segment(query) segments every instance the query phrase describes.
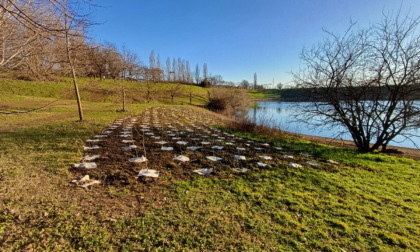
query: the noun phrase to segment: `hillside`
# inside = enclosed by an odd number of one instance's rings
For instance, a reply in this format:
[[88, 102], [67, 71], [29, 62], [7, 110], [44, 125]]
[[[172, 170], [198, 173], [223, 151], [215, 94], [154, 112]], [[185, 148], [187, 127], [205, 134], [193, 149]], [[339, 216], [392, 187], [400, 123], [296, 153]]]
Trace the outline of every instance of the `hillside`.
[[[0, 102], [5, 101], [21, 100], [27, 97], [51, 98], [55, 99], [70, 100], [74, 99], [74, 89], [70, 79], [65, 77], [59, 78], [57, 82], [37, 81], [27, 81], [15, 79], [4, 73], [0, 75]], [[146, 92], [150, 91], [151, 101], [157, 101], [167, 103], [171, 103], [171, 90], [177, 89], [174, 99], [174, 104], [182, 104], [189, 103], [190, 85], [186, 85], [170, 83], [153, 83], [148, 86], [145, 82], [124, 81], [126, 97], [128, 103], [140, 103], [147, 102]], [[94, 102], [117, 103], [122, 103], [122, 85], [121, 81], [92, 79], [88, 78], [80, 78], [78, 81], [82, 101]], [[192, 104], [199, 105], [204, 105], [207, 101], [207, 89], [197, 86], [191, 86], [192, 100]]]

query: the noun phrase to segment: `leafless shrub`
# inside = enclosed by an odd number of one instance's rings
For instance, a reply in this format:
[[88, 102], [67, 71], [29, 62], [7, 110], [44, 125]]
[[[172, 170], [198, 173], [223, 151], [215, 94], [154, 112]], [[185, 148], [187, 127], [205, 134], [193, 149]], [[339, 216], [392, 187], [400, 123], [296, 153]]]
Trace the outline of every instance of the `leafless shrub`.
[[281, 129], [279, 124], [275, 122], [273, 118], [269, 118], [263, 117], [258, 119], [258, 124], [254, 121], [247, 117], [237, 120], [228, 122], [227, 126], [232, 129], [243, 132], [251, 132], [268, 136], [273, 137], [282, 135], [284, 133]]
[[242, 89], [225, 87], [213, 87], [209, 93], [209, 102], [207, 105], [207, 109], [231, 116], [234, 115], [237, 110], [240, 109], [248, 108], [251, 102], [250, 98], [246, 91], [247, 90]]

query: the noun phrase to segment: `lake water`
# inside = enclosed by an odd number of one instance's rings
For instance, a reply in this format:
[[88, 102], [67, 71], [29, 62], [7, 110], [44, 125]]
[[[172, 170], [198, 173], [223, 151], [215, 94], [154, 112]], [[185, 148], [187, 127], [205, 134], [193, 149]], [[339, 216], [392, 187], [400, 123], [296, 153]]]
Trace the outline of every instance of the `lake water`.
[[[340, 128], [336, 128], [332, 129], [324, 127], [315, 127], [309, 123], [296, 122], [294, 115], [301, 113], [301, 109], [298, 107], [304, 103], [269, 101], [264, 102], [257, 102], [257, 107], [249, 109], [248, 114], [249, 118], [256, 121], [258, 123], [263, 122], [267, 123], [268, 122], [272, 125], [280, 127], [280, 129], [290, 132], [317, 136], [334, 138], [348, 140], [352, 140], [350, 134], [345, 134], [337, 137], [338, 132], [340, 132]], [[397, 136], [389, 145], [412, 148], [416, 148], [415, 143], [420, 147], [420, 137], [416, 137], [412, 138], [413, 142], [401, 136]], [[409, 132], [413, 134], [420, 135], [420, 129]]]

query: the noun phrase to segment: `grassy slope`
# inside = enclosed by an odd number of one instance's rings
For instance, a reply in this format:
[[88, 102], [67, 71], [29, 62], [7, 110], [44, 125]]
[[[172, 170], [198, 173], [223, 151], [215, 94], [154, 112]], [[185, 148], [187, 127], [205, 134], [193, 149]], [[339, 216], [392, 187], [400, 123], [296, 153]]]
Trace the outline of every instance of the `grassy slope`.
[[[0, 74], [0, 102], [25, 99], [25, 97], [38, 97], [60, 99], [73, 99], [74, 95], [73, 86], [69, 78], [61, 78], [61, 81], [57, 82], [30, 81], [16, 80], [4, 75]], [[78, 80], [81, 93], [81, 99], [85, 101], [100, 102], [106, 102], [121, 103], [121, 82], [110, 80], [94, 80], [87, 78], [81, 78]], [[126, 93], [128, 98], [132, 97], [143, 102], [145, 101], [145, 92], [147, 88], [145, 83], [131, 82], [124, 82]], [[165, 83], [155, 83], [152, 88], [153, 97], [159, 101], [169, 103], [170, 99], [169, 90], [171, 86], [175, 86], [177, 84]], [[192, 86], [193, 104], [200, 105], [206, 103], [207, 99], [207, 89], [200, 87]], [[174, 103], [183, 104], [189, 103], [189, 99], [190, 85], [181, 85], [183, 90], [175, 96]], [[111, 91], [107, 93], [103, 91]]]
[[[292, 169], [281, 163], [260, 173], [239, 176], [233, 174], [227, 179], [197, 177], [188, 181], [178, 181], [168, 189], [168, 202], [158, 206], [152, 201], [143, 203], [149, 205], [148, 209], [133, 217], [116, 216], [106, 219], [100, 218], [102, 209], [88, 210], [82, 206], [87, 203], [94, 205], [96, 200], [88, 191], [76, 190], [68, 183], [72, 178], [67, 167], [82, 156], [81, 147], [85, 140], [108, 125], [116, 118], [142, 112], [147, 105], [136, 104], [130, 105], [130, 112], [124, 114], [116, 112], [119, 105], [96, 103], [85, 103], [88, 121], [83, 123], [74, 122], [78, 117], [71, 117], [0, 134], [0, 198], [0, 246], [4, 249], [68, 250], [73, 249], [91, 250], [124, 249], [156, 249], [239, 250], [288, 250], [305, 249], [333, 251], [340, 250], [372, 250], [385, 251], [409, 249], [420, 250], [420, 194], [420, 162], [408, 159], [392, 157], [381, 154], [362, 154], [349, 150], [324, 146], [290, 138], [273, 139], [253, 134], [235, 133], [251, 139], [271, 142], [297, 152], [305, 152], [320, 157], [331, 158], [346, 164], [332, 171], [324, 171], [313, 168]], [[72, 111], [75, 107], [63, 106], [36, 113], [47, 118]], [[31, 120], [32, 114], [1, 117], [0, 125], [15, 125], [13, 121]], [[35, 100], [42, 99], [8, 95], [9, 100]], [[162, 105], [153, 102], [150, 106]]]

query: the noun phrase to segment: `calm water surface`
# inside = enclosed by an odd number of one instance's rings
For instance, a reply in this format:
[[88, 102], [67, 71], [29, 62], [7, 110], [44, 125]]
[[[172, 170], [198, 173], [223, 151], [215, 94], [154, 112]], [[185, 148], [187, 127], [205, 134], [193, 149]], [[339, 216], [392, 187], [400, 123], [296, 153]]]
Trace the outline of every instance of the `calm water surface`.
[[[283, 130], [291, 132], [310, 135], [348, 140], [353, 140], [349, 134], [338, 136], [338, 132], [341, 132], [339, 127], [332, 129], [324, 127], [314, 127], [313, 125], [306, 123], [296, 122], [293, 115], [301, 113], [300, 105], [305, 103], [282, 102], [274, 101], [269, 101], [267, 102], [257, 102], [257, 107], [249, 109], [248, 114], [249, 118], [256, 120], [257, 123], [262, 122], [270, 122], [271, 125], [279, 126]], [[414, 143], [398, 135], [390, 144], [391, 145], [412, 148], [416, 148]], [[419, 147], [420, 143], [420, 137], [411, 138]], [[420, 136], [420, 129], [409, 132]]]

